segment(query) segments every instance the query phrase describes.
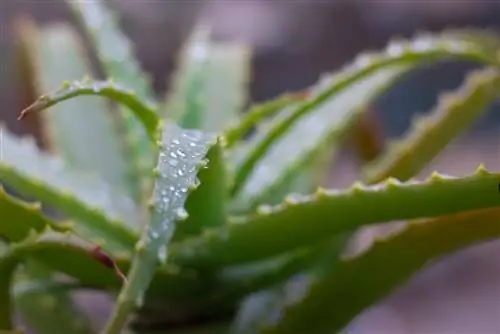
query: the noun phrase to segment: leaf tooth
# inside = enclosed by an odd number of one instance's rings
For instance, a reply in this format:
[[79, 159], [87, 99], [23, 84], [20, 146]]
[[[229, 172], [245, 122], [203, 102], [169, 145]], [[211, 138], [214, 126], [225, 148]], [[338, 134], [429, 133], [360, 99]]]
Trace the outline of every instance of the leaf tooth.
[[438, 172], [437, 171], [433, 171], [429, 179], [427, 180], [431, 183], [437, 184], [438, 183], [442, 183], [446, 181], [446, 177]]
[[355, 181], [351, 186], [349, 190], [354, 195], [360, 195], [364, 194], [367, 190], [367, 187], [360, 182], [359, 181]]
[[482, 162], [481, 165], [480, 163], [476, 169], [474, 174], [480, 177], [488, 176], [492, 174], [485, 166]]
[[256, 211], [258, 215], [260, 215], [262, 216], [271, 214], [273, 211], [273, 207], [270, 205], [264, 204], [262, 204], [258, 206]]
[[318, 187], [314, 195], [315, 198], [319, 200], [328, 198], [329, 196], [328, 192], [325, 188], [321, 187]]

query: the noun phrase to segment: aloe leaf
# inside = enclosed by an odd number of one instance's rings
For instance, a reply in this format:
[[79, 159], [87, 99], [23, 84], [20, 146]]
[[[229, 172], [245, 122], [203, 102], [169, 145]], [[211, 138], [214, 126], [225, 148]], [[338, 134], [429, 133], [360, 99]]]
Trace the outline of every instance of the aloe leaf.
[[0, 188], [0, 214], [2, 219], [0, 223], [0, 235], [6, 238], [11, 242], [19, 242], [28, 236], [31, 230], [41, 231], [47, 226], [64, 231], [70, 227], [62, 224], [57, 224], [51, 221], [41, 213], [41, 206], [37, 203], [27, 203], [17, 199], [7, 194], [1, 186]]
[[224, 136], [226, 143], [226, 148], [228, 149], [232, 148], [250, 132], [255, 127], [263, 123], [267, 118], [272, 117], [278, 114], [286, 107], [291, 105], [292, 103], [300, 101], [304, 99], [304, 94], [290, 93], [285, 93], [269, 101], [253, 105], [247, 112], [242, 115], [241, 120], [234, 125], [228, 127], [224, 132]]
[[188, 197], [185, 206], [188, 216], [186, 220], [176, 226], [173, 241], [177, 241], [186, 237], [200, 234], [204, 229], [218, 227], [226, 223], [227, 217], [227, 202], [228, 190], [226, 181], [227, 177], [225, 166], [224, 154], [220, 138], [216, 144], [211, 147], [207, 154], [207, 159], [208, 165], [199, 171], [198, 175], [199, 185]]
[[[102, 68], [106, 76], [112, 78], [116, 81], [129, 87], [137, 94], [140, 100], [156, 105], [156, 97], [151, 83], [135, 57], [132, 43], [121, 31], [116, 19], [103, 0], [88, 2], [83, 2], [67, 0], [67, 4], [77, 19], [87, 33], [87, 37], [96, 52]], [[117, 118], [123, 129], [125, 137], [124, 143], [126, 151], [129, 155], [130, 175], [136, 193], [135, 200], [144, 201], [144, 196], [150, 196], [145, 192], [149, 189], [150, 177], [149, 172], [153, 168], [157, 152], [156, 147], [148, 141], [148, 134], [137, 119], [130, 117], [126, 110], [122, 107]], [[157, 107], [153, 108], [158, 111]]]
[[210, 132], [215, 131], [221, 131], [230, 125], [239, 120], [248, 98], [248, 85], [250, 80], [251, 68], [251, 58], [252, 54], [251, 49], [248, 45], [232, 43], [213, 42], [210, 50], [205, 87], [206, 101], [206, 115], [203, 129]]
[[[268, 131], [266, 135], [247, 151], [243, 160], [237, 163], [237, 169], [232, 194], [237, 195], [246, 185], [248, 180], [254, 173], [258, 173], [259, 166], [267, 166], [267, 162], [261, 161], [266, 155], [272, 158], [276, 141], [292, 132], [293, 127], [307, 122], [309, 115], [313, 116], [322, 111], [326, 113], [323, 109], [328, 102], [338, 94], [343, 93], [347, 94], [353, 85], [364, 79], [369, 80], [382, 74], [376, 72], [383, 70], [388, 71], [393, 67], [416, 66], [425, 61], [434, 61], [451, 57], [475, 60], [476, 61], [495, 64], [497, 59], [485, 54], [475, 43], [458, 40], [453, 40], [446, 37], [420, 36], [410, 41], [391, 42], [383, 52], [376, 54], [362, 54], [353, 63], [331, 76], [323, 78], [320, 82], [311, 92], [311, 97], [294, 109], [290, 111], [289, 115], [278, 122]], [[339, 112], [348, 113], [345, 109], [341, 108]], [[384, 84], [387, 80], [383, 80], [380, 84]], [[307, 136], [314, 135], [310, 131]], [[301, 158], [302, 155], [293, 154]], [[250, 187], [251, 190], [258, 187]], [[311, 141], [302, 141], [308, 143]]]
[[471, 72], [467, 77], [464, 84], [455, 92], [441, 95], [437, 107], [429, 115], [415, 119], [412, 123], [412, 127], [408, 133], [403, 139], [388, 144], [386, 152], [370, 164], [365, 167], [364, 174], [367, 181], [373, 183], [378, 182], [390, 176], [403, 181], [417, 174], [440, 153], [440, 151], [462, 132], [490, 106], [500, 95], [500, 71], [496, 68], [487, 68]]
[[384, 240], [377, 241], [370, 249], [357, 257], [345, 260], [331, 271], [325, 278], [314, 283], [304, 298], [299, 302], [288, 307], [277, 324], [261, 331], [261, 333], [302, 333], [306, 330], [316, 333], [330, 333], [339, 331], [364, 309], [389, 293], [408, 279], [430, 261], [435, 260], [461, 249], [500, 237], [500, 209], [493, 209], [469, 212], [432, 219], [416, 221], [408, 224], [405, 230]]
[[29, 107], [23, 110], [19, 118], [23, 118], [29, 113], [34, 112], [38, 112], [56, 105], [64, 101], [80, 96], [100, 96], [112, 99], [128, 107], [141, 122], [143, 126], [146, 130], [149, 137], [153, 142], [157, 139], [157, 132], [160, 120], [156, 114], [155, 107], [144, 102], [132, 91], [126, 88], [117, 85], [109, 81], [94, 81], [89, 80], [85, 81], [76, 81], [71, 83], [67, 82], [59, 89], [51, 93], [42, 96]]
[[250, 70], [250, 49], [245, 45], [230, 43], [215, 42], [211, 40], [211, 28], [201, 23], [194, 30], [179, 57], [178, 69], [173, 78], [172, 87], [167, 97], [167, 112], [172, 113], [182, 127], [187, 128], [198, 128], [207, 131], [219, 131], [238, 118], [239, 114], [243, 109], [247, 96], [246, 86]]
[[203, 25], [197, 25], [185, 44], [183, 49], [180, 54], [177, 70], [173, 78], [170, 91], [167, 96], [167, 100], [166, 107], [167, 113], [172, 114], [174, 118], [178, 119], [178, 124], [184, 128], [199, 129], [204, 127], [204, 123], [206, 116], [205, 83], [208, 67], [208, 63], [211, 44], [210, 36], [211, 32], [210, 27]]
[[[61, 159], [41, 152], [37, 148], [34, 142], [30, 140], [17, 138], [8, 132], [4, 128], [0, 128], [2, 135], [2, 158], [0, 162], [0, 181], [12, 187], [26, 196], [33, 196], [43, 202], [56, 208], [61, 212], [81, 222], [74, 226], [75, 230], [91, 240], [104, 239], [111, 246], [128, 251], [138, 238], [132, 229], [137, 227], [138, 215], [135, 205], [131, 199], [114, 191], [98, 178], [91, 175], [69, 170]], [[122, 225], [126, 223], [129, 227]]]
[[[0, 299], [3, 303], [0, 303], [0, 330], [12, 330], [14, 325], [12, 320], [13, 316], [13, 302], [11, 298], [11, 287], [13, 283], [13, 276], [21, 259], [17, 251], [18, 245], [11, 243], [7, 251], [0, 258]], [[35, 236], [31, 236], [20, 243], [21, 248], [23, 244], [32, 243]]]
[[[499, 174], [489, 172], [481, 165], [473, 175], [457, 178], [434, 173], [427, 181], [412, 181], [401, 183], [395, 179], [388, 179], [382, 183], [371, 186], [364, 186], [358, 183], [345, 190], [318, 190], [316, 194], [309, 196], [298, 196], [278, 206], [263, 206], [254, 214], [240, 220], [205, 236], [193, 238], [171, 246], [171, 261], [188, 266], [217, 266], [261, 259], [313, 243], [336, 234], [352, 231], [364, 225], [398, 220], [450, 214], [462, 211], [493, 207], [500, 205], [500, 198], [498, 191]], [[279, 235], [279, 238], [269, 239], [268, 235]], [[308, 228], [303, 228], [306, 221]]]
[[[73, 101], [69, 101], [63, 106], [56, 106], [41, 115], [43, 134], [52, 152], [56, 152], [70, 165], [80, 170], [96, 171], [112, 186], [123, 191], [127, 190], [124, 159], [120, 152], [120, 147], [117, 130], [114, 125], [111, 115], [102, 101], [96, 97]], [[44, 28], [38, 27], [31, 21], [20, 21], [18, 27], [21, 42], [26, 45], [26, 55], [34, 66], [34, 81], [36, 82], [38, 94], [52, 90], [65, 80], [77, 80], [89, 73], [89, 65], [81, 46], [81, 41], [70, 25], [60, 23], [50, 25]], [[71, 114], [65, 111], [71, 109]]]
[[140, 305], [144, 295], [153, 278], [158, 260], [165, 262], [167, 258], [167, 247], [174, 233], [176, 224], [180, 224], [189, 216], [184, 207], [189, 191], [197, 188], [197, 175], [199, 168], [205, 165], [205, 157], [208, 151], [214, 144], [214, 136], [195, 130], [184, 130], [173, 124], [166, 124], [164, 128], [159, 159], [156, 171], [157, 177], [153, 194], [152, 212], [150, 222], [144, 230], [140, 241], [136, 246], [136, 254], [128, 275], [128, 280], [120, 292], [117, 303], [104, 332], [110, 334], [119, 333], [122, 329], [130, 312], [136, 305]]
[[[58, 332], [62, 332], [70, 334], [91, 334], [93, 331], [89, 325], [89, 321], [75, 306], [70, 295], [62, 291], [57, 291], [33, 290], [29, 289], [21, 293], [14, 294], [14, 304], [24, 322], [31, 328], [36, 330], [37, 334], [50, 334]], [[16, 280], [16, 287], [20, 282], [47, 280], [52, 278], [52, 272], [40, 263], [35, 261], [27, 261], [24, 266], [23, 274], [23, 278]]]

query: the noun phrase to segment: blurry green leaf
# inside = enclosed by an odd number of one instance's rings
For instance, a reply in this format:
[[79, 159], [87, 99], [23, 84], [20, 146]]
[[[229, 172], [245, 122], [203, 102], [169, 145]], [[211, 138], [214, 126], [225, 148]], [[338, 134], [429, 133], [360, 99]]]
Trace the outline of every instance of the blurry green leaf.
[[431, 261], [477, 243], [491, 240], [500, 237], [500, 210], [495, 208], [487, 210], [469, 212], [432, 219], [416, 221], [408, 224], [405, 230], [384, 240], [379, 240], [369, 249], [357, 257], [345, 260], [333, 268], [325, 278], [314, 282], [304, 298], [295, 304], [287, 307], [282, 317], [276, 325], [263, 329], [260, 333], [276, 334], [281, 333], [303, 333], [309, 331], [320, 334], [340, 331], [357, 315], [364, 309], [382, 298], [406, 281], [425, 265]]
[[417, 118], [412, 121], [412, 127], [404, 138], [388, 144], [386, 151], [371, 163], [366, 166], [363, 172], [366, 180], [371, 183], [379, 182], [389, 177], [394, 177], [402, 181], [407, 180], [420, 172], [455, 138], [476, 120], [500, 95], [500, 70], [490, 67], [472, 72], [468, 75], [464, 84], [455, 92], [442, 95], [435, 109], [427, 116]]
[[[96, 97], [89, 97], [85, 99], [68, 101], [65, 105], [55, 106], [42, 115], [44, 135], [48, 140], [52, 151], [56, 152], [70, 165], [80, 170], [95, 171], [112, 186], [121, 191], [127, 191], [125, 175], [125, 162], [120, 153], [120, 145], [116, 126], [113, 122], [112, 117], [103, 101]], [[66, 80], [77, 80], [89, 74], [89, 67], [83, 51], [80, 46], [82, 43], [70, 25], [58, 23], [42, 28], [29, 21], [21, 21], [19, 26], [21, 41], [25, 43], [29, 52], [28, 56], [35, 67], [35, 78], [38, 94], [53, 90]]]
[[[14, 188], [25, 196], [33, 196], [44, 203], [53, 206], [61, 212], [81, 222], [75, 225], [75, 230], [91, 240], [105, 239], [110, 247], [118, 248], [129, 251], [135, 242], [137, 238], [132, 229], [137, 227], [138, 214], [135, 206], [131, 199], [115, 192], [98, 178], [75, 171], [69, 170], [61, 159], [40, 152], [32, 140], [18, 138], [7, 132], [4, 128], [0, 128], [2, 135], [2, 158], [0, 162], [0, 181]], [[124, 221], [130, 227], [123, 226]]]
[[[339, 135], [347, 126], [339, 126], [338, 122], [344, 125], [355, 119], [358, 114], [354, 113], [371, 100], [363, 96], [376, 90], [397, 76], [397, 72], [416, 66], [425, 61], [437, 60], [449, 57], [471, 59], [482, 62], [496, 63], [488, 54], [484, 54], [477, 45], [464, 41], [432, 36], [420, 36], [410, 41], [391, 42], [381, 54], [362, 54], [353, 63], [332, 76], [325, 77], [311, 92], [311, 97], [297, 107], [284, 114], [267, 132], [255, 137], [254, 142], [243, 149], [242, 159], [236, 162], [236, 176], [232, 191], [233, 196], [242, 193], [241, 201], [256, 201], [263, 188], [266, 189], [274, 183], [278, 176], [286, 175], [286, 169], [296, 170], [294, 164], [308, 159], [311, 152], [330, 134], [335, 133]], [[287, 150], [283, 153], [285, 145], [294, 149], [291, 153]], [[295, 140], [298, 138], [307, 138], [307, 140]], [[288, 156], [290, 161], [281, 159]], [[336, 99], [341, 106], [335, 105]], [[292, 139], [294, 144], [289, 144]]]
[[500, 198], [498, 191], [499, 174], [489, 172], [481, 165], [473, 175], [458, 178], [443, 176], [436, 173], [429, 179], [421, 182], [416, 181], [400, 183], [393, 179], [371, 186], [354, 185], [348, 190], [320, 190], [314, 195], [291, 198], [283, 204], [274, 207], [266, 206], [260, 207], [257, 213], [211, 232], [209, 236], [203, 236], [186, 240], [172, 245], [171, 261], [188, 266], [212, 267], [257, 260], [318, 242], [334, 235], [352, 231], [364, 225], [390, 221], [442, 215], [477, 209], [487, 208], [500, 205]]

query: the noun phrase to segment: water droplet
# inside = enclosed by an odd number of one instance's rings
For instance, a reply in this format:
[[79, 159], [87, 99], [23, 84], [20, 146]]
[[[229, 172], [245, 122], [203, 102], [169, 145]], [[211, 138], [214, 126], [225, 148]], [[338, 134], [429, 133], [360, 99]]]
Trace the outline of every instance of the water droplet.
[[175, 159], [179, 158], [178, 157], [176, 153], [174, 152], [170, 152], [170, 156]]
[[178, 220], [183, 220], [187, 219], [188, 215], [187, 211], [182, 207], [180, 208], [178, 208], [175, 213]]
[[163, 245], [161, 245], [158, 251], [158, 257], [159, 261], [164, 265], [167, 259], [167, 247], [164, 243]]

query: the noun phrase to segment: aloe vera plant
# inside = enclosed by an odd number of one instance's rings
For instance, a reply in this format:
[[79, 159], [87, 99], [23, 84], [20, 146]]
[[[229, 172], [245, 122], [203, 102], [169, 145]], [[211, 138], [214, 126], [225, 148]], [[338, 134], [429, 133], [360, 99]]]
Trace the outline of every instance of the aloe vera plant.
[[[21, 120], [39, 111], [49, 151], [40, 150], [30, 138], [19, 138], [3, 126], [0, 182], [16, 192], [0, 191], [0, 298], [0, 332], [20, 333], [13, 320], [16, 312], [38, 333], [305, 333], [332, 333], [340, 331], [358, 314], [402, 284], [428, 262], [469, 246], [500, 237], [500, 172], [489, 171], [482, 164], [469, 176], [447, 176], [438, 172], [419, 178], [420, 172], [500, 95], [500, 38], [489, 32], [466, 29], [419, 35], [409, 40], [392, 40], [383, 51], [364, 53], [335, 73], [324, 75], [315, 86], [303, 92], [288, 92], [272, 100], [247, 107], [246, 85], [249, 81], [251, 52], [247, 46], [213, 41], [208, 25], [198, 25], [182, 50], [168, 95], [158, 99], [133, 55], [133, 48], [102, 1], [85, 2], [67, 1], [86, 34], [80, 37], [71, 27], [60, 24], [41, 28], [24, 19], [16, 25], [40, 98], [20, 114]], [[442, 96], [432, 114], [415, 120], [408, 134], [396, 142], [374, 145], [372, 121], [368, 106], [412, 69], [445, 59], [468, 59], [484, 66], [468, 75], [460, 89]], [[348, 136], [355, 136], [362, 169], [358, 181], [347, 189], [326, 189], [324, 177], [337, 151], [345, 145]], [[407, 221], [406, 228], [352, 257], [342, 256], [349, 237], [360, 227], [397, 220]], [[75, 305], [71, 296], [80, 289], [96, 289], [114, 296], [116, 302], [106, 325], [98, 329]], [[87, 39], [96, 53], [104, 81], [88, 63], [80, 40]], [[248, 312], [249, 303], [257, 303], [259, 311]]]

